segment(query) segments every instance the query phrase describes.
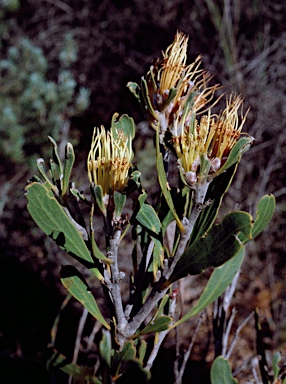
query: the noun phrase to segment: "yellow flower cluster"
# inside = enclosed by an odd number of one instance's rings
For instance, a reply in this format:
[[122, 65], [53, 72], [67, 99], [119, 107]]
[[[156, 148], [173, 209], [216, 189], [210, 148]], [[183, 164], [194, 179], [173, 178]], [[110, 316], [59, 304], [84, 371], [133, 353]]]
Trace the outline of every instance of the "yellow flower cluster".
[[[237, 95], [231, 95], [226, 101], [226, 107], [219, 115], [211, 114], [211, 107], [216, 104], [220, 97], [209, 106], [219, 85], [209, 85], [211, 75], [203, 69], [200, 69], [201, 59], [200, 55], [191, 65], [186, 65], [187, 55], [188, 37], [177, 31], [174, 41], [163, 54], [162, 59], [158, 60], [151, 66], [146, 78], [142, 78], [141, 87], [134, 83], [129, 83], [131, 90], [143, 104], [150, 124], [159, 134], [161, 144], [171, 145], [177, 157], [181, 175], [185, 183], [191, 187], [198, 183], [206, 181], [208, 175], [214, 175], [223, 166], [231, 150], [240, 137], [242, 128], [247, 114], [239, 116], [238, 110], [242, 108], [243, 100]], [[113, 129], [107, 133], [103, 127], [94, 131], [91, 148], [88, 158], [88, 174], [90, 182], [101, 186], [104, 196], [109, 195], [116, 191], [122, 191], [127, 184], [129, 171], [132, 157], [131, 141], [126, 138], [123, 133]], [[202, 116], [198, 120], [198, 112]]]
[[242, 128], [246, 118], [246, 113], [239, 122], [238, 110], [242, 106], [243, 100], [237, 95], [232, 95], [227, 99], [225, 110], [218, 115], [211, 115], [210, 108], [208, 114], [201, 117], [200, 122], [194, 120], [192, 124], [185, 127], [185, 130], [179, 134], [176, 128], [172, 139], [172, 144], [177, 155], [180, 166], [188, 184], [193, 185], [197, 180], [197, 174], [201, 161], [202, 156], [210, 162], [210, 173], [216, 172], [223, 164], [227, 158], [231, 150], [239, 138], [241, 133]]
[[106, 131], [104, 127], [100, 129], [94, 129], [91, 147], [88, 157], [87, 162], [88, 175], [90, 183], [102, 186], [103, 196], [113, 194], [114, 191], [123, 191], [128, 181], [128, 172], [131, 165], [132, 154], [131, 141], [126, 139], [123, 132], [116, 130]]
[[157, 61], [147, 74], [146, 81], [148, 89], [148, 93], [147, 97], [151, 107], [149, 112], [151, 125], [155, 129], [159, 128], [161, 133], [166, 131], [167, 129], [171, 131], [174, 124], [183, 128], [190, 118], [192, 114], [196, 113], [206, 106], [207, 103], [211, 101], [215, 92], [218, 88], [218, 85], [208, 86], [211, 75], [203, 69], [199, 69], [201, 62], [201, 55], [190, 65], [186, 65], [187, 53], [188, 37], [178, 31], [173, 42], [163, 54], [163, 59]]
[[[231, 95], [226, 101], [226, 109], [218, 115], [211, 114], [211, 107], [218, 103], [219, 97], [211, 106], [207, 105], [213, 98], [218, 85], [208, 86], [212, 75], [200, 68], [201, 60], [200, 55], [191, 65], [186, 65], [188, 37], [178, 31], [174, 41], [163, 54], [163, 58], [155, 63], [147, 74], [145, 82], [147, 88], [141, 88], [149, 122], [154, 129], [159, 130], [162, 144], [166, 138], [176, 152], [181, 173], [188, 185], [192, 186], [196, 183], [206, 178], [206, 174], [202, 175], [200, 167], [202, 162], [208, 161], [207, 173], [214, 173], [223, 165], [231, 150], [240, 137], [242, 127], [245, 121], [246, 115], [239, 117], [238, 112], [244, 101], [237, 95]], [[197, 118], [198, 112], [202, 115], [200, 119]], [[169, 131], [168, 139], [164, 134]]]

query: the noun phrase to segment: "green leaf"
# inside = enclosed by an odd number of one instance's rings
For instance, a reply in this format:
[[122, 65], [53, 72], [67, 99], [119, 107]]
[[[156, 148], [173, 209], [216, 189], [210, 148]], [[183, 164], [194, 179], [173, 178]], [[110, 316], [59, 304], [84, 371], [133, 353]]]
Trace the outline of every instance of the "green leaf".
[[124, 114], [118, 119], [119, 114], [118, 113], [114, 113], [112, 118], [111, 127], [114, 139], [116, 140], [119, 132], [123, 132], [125, 137], [127, 141], [127, 147], [131, 148], [132, 144], [132, 140], [134, 139], [135, 135], [135, 126], [133, 118], [129, 117], [128, 115]]
[[213, 224], [218, 214], [223, 198], [229, 187], [235, 174], [237, 167], [237, 163], [232, 166], [223, 173], [214, 179], [211, 183], [208, 189], [206, 196], [205, 201], [209, 201], [212, 203], [208, 206], [204, 207], [199, 216], [197, 220], [194, 228], [192, 232], [189, 244], [193, 243], [196, 240], [209, 230]]
[[90, 188], [92, 196], [98, 207], [104, 216], [106, 215], [106, 208], [103, 201], [103, 191], [101, 185], [91, 185]]
[[214, 384], [234, 384], [239, 382], [237, 380], [233, 378], [230, 366], [228, 360], [224, 359], [222, 356], [218, 356], [214, 361], [211, 368], [211, 383]]
[[141, 225], [148, 230], [158, 235], [160, 233], [161, 229], [161, 224], [156, 212], [153, 207], [149, 205], [144, 203], [140, 208], [136, 216], [136, 219], [140, 225]]
[[58, 152], [58, 147], [56, 142], [53, 138], [49, 136], [49, 139], [53, 145], [53, 150], [52, 159], [54, 163], [55, 167], [54, 166], [54, 171], [52, 174], [54, 181], [58, 180], [62, 177], [63, 171], [62, 165]]
[[162, 331], [167, 330], [171, 322], [172, 322], [172, 318], [168, 316], [161, 316], [147, 325], [137, 336], [140, 335], [144, 335], [144, 334], [161, 332]]
[[100, 271], [99, 272], [98, 268], [89, 268], [90, 273], [91, 271], [92, 276], [94, 276], [101, 282], [103, 282], [104, 278]]
[[50, 161], [50, 170], [52, 178], [52, 181], [54, 185], [60, 185], [59, 180], [60, 182], [61, 176], [58, 171], [59, 169], [59, 168], [56, 164], [51, 158]]
[[134, 346], [134, 342], [133, 341], [129, 341], [125, 343], [123, 348], [122, 351], [115, 351], [112, 359], [112, 363], [111, 372], [112, 376], [118, 376], [121, 366], [122, 363], [131, 359], [135, 359], [136, 354], [136, 350]]
[[162, 299], [160, 302], [160, 304], [156, 312], [153, 317], [154, 320], [162, 316], [163, 314], [165, 305], [166, 305], [170, 298], [169, 294], [166, 294]]
[[110, 330], [110, 327], [101, 313], [93, 295], [92, 294], [84, 278], [78, 271], [75, 267], [71, 266], [63, 266], [61, 272], [61, 281], [64, 286], [72, 296], [76, 298], [89, 312], [92, 316], [103, 324], [106, 328]]
[[249, 148], [253, 141], [253, 137], [243, 137], [239, 139], [231, 150], [227, 159], [223, 166], [216, 172], [212, 175], [212, 179], [213, 178], [217, 176], [225, 171], [230, 167], [239, 161], [243, 153], [244, 154]]
[[194, 316], [200, 312], [213, 302], [222, 294], [232, 281], [237, 272], [240, 268], [243, 261], [245, 252], [245, 248], [243, 246], [236, 255], [221, 266], [215, 269], [212, 274], [199, 300], [195, 306], [176, 323], [171, 327], [173, 328]]
[[79, 232], [70, 220], [61, 205], [60, 205], [47, 185], [35, 182], [30, 184], [26, 187], [28, 203], [27, 207], [30, 214], [38, 226], [49, 236], [63, 249], [67, 252], [78, 257], [79, 258], [89, 262], [93, 262], [91, 255], [84, 241]]
[[111, 335], [109, 331], [108, 330], [104, 330], [102, 331], [103, 333], [102, 338], [99, 344], [99, 349], [101, 358], [102, 358], [107, 365], [109, 368], [111, 364], [111, 352], [112, 348], [111, 339]]
[[78, 200], [76, 201], [80, 201], [87, 202], [87, 200], [84, 194], [79, 191], [79, 190], [74, 187], [70, 187], [70, 189], [69, 189], [71, 194]]
[[75, 380], [82, 380], [78, 382], [86, 382], [84, 381], [94, 384], [102, 384], [102, 382], [91, 373], [88, 373], [86, 368], [79, 367], [79, 366], [75, 364], [68, 361], [68, 360], [64, 355], [60, 354], [57, 350], [53, 349], [53, 352], [50, 358], [47, 363], [48, 370], [52, 366], [60, 369], [67, 374], [72, 376]]
[[158, 175], [158, 178], [159, 182], [162, 192], [171, 211], [181, 232], [185, 232], [185, 229], [176, 212], [175, 208], [169, 188], [164, 166], [162, 155], [160, 151], [159, 144], [159, 134], [157, 129], [156, 138], [156, 163]]
[[253, 238], [260, 234], [268, 224], [272, 218], [273, 215], [275, 211], [275, 197], [272, 195], [264, 195], [260, 200], [258, 204], [256, 215], [256, 218], [253, 226], [252, 235]]
[[126, 201], [126, 195], [117, 191], [115, 191], [114, 194], [115, 213], [115, 216], [117, 220], [119, 220]]
[[[129, 171], [129, 175], [130, 174], [127, 186], [124, 189], [124, 191], [128, 196], [136, 190], [140, 188], [140, 180], [141, 172], [137, 171], [135, 167], [131, 167]], [[131, 169], [131, 173], [130, 171]]]
[[69, 186], [69, 182], [71, 174], [72, 169], [74, 164], [75, 158], [75, 156], [73, 147], [71, 143], [67, 143], [66, 145], [65, 152], [65, 158], [63, 174], [62, 187], [62, 195], [65, 195], [67, 191]]
[[152, 240], [154, 241], [154, 246], [152, 259], [152, 263], [150, 266], [150, 270], [148, 270], [153, 272], [154, 279], [155, 277], [156, 279], [158, 268], [163, 265], [164, 253], [164, 249], [160, 241], [153, 237], [152, 236]]
[[[256, 215], [256, 218], [253, 225], [252, 234], [252, 239], [259, 235], [269, 223], [271, 220], [275, 211], [275, 197], [272, 195], [264, 195], [260, 200], [258, 204]], [[240, 239], [244, 244], [250, 241], [250, 239], [246, 237], [245, 237], [243, 233], [239, 234]]]
[[274, 377], [273, 376], [274, 382], [278, 379], [278, 378], [280, 370], [279, 363], [281, 360], [281, 355], [279, 351], [278, 351], [274, 353], [273, 357], [272, 362]]
[[118, 359], [121, 361], [126, 361], [132, 359], [134, 359], [136, 355], [136, 350], [134, 346], [134, 342], [133, 341], [129, 341], [125, 343], [123, 348], [121, 352], [115, 352], [114, 356], [114, 360]]
[[164, 236], [167, 229], [170, 223], [174, 221], [175, 220], [172, 211], [171, 213], [170, 209], [164, 218], [162, 222], [162, 235]]
[[[117, 119], [119, 115], [118, 113], [115, 113], [112, 118], [112, 129], [116, 128], [119, 131], [123, 131], [126, 136], [127, 137], [132, 139], [130, 140], [134, 139], [135, 135], [135, 126], [133, 118], [128, 116], [127, 114], [123, 114], [117, 121]], [[117, 133], [116, 131], [112, 132], [115, 134], [114, 138], [116, 138]]]
[[161, 231], [161, 223], [154, 208], [149, 205], [150, 204], [145, 204], [145, 201], [147, 197], [147, 193], [143, 190], [139, 197], [138, 196], [137, 206], [133, 213], [133, 215], [131, 219], [131, 223], [134, 220], [140, 224], [143, 227], [149, 231], [153, 232], [154, 236], [159, 235]]
[[145, 356], [147, 349], [147, 343], [144, 339], [140, 339], [139, 341], [140, 345], [138, 350], [139, 354], [138, 358], [140, 362], [142, 365], [143, 367], [143, 364]]
[[187, 248], [178, 262], [170, 278], [165, 284], [165, 286], [189, 274], [198, 274], [203, 272], [207, 267], [212, 266], [216, 267], [221, 265], [225, 262], [233, 257], [240, 250], [243, 245], [236, 234], [243, 231], [244, 237], [251, 238], [252, 222], [252, 218], [247, 212], [237, 211], [226, 215], [221, 224], [216, 225], [204, 236], [194, 242]]
[[38, 158], [36, 163], [37, 165], [37, 167], [42, 177], [45, 181], [48, 185], [49, 183], [50, 188], [53, 189], [56, 194], [58, 194], [58, 188], [54, 185], [52, 183], [48, 177], [46, 173], [46, 171], [44, 167], [45, 162], [44, 161], [42, 158]]
[[140, 93], [141, 93], [140, 88], [140, 87], [137, 83], [133, 82], [128, 82], [127, 85], [128, 88], [133, 94], [137, 99], [140, 103], [141, 102]]
[[148, 86], [146, 81], [143, 76], [141, 79], [141, 91], [140, 95], [142, 95], [143, 99], [141, 101], [143, 105], [143, 108], [145, 108], [145, 113], [147, 113], [149, 112], [152, 117], [156, 120], [157, 120], [156, 112], [155, 112], [150, 98]]
[[130, 220], [132, 223], [135, 219], [136, 220], [137, 213], [139, 212], [144, 203], [147, 198], [147, 194], [143, 189], [140, 195], [139, 195], [135, 209], [134, 208], [132, 216]]
[[109, 264], [111, 263], [111, 260], [102, 253], [99, 248], [94, 238], [94, 231], [92, 228], [92, 234], [91, 241], [93, 254], [97, 259], [102, 260]]

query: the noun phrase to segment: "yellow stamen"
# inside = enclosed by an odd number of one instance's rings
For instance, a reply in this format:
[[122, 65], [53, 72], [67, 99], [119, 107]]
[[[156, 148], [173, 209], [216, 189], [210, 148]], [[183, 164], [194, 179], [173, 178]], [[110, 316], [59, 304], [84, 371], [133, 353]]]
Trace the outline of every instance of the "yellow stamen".
[[[154, 129], [158, 128], [158, 122], [162, 133], [168, 129], [173, 133], [174, 125], [180, 126], [181, 131], [187, 123], [192, 115], [205, 108], [207, 103], [211, 101], [215, 92], [218, 88], [218, 85], [210, 86], [208, 84], [212, 76], [203, 69], [200, 69], [201, 61], [201, 56], [198, 56], [194, 62], [186, 66], [187, 54], [188, 37], [181, 32], [177, 32], [174, 41], [163, 54], [163, 59], [158, 61], [150, 70], [147, 75], [148, 93], [147, 97], [149, 99], [153, 109], [149, 116], [150, 122]], [[168, 100], [169, 95], [172, 90], [174, 91], [173, 98]]]
[[199, 168], [201, 156], [209, 160], [211, 165], [210, 172], [217, 171], [222, 164], [222, 160], [225, 160], [233, 147], [241, 135], [241, 131], [246, 118], [247, 113], [239, 119], [238, 110], [243, 105], [243, 100], [237, 95], [231, 95], [226, 101], [226, 109], [218, 115], [211, 115], [210, 108], [207, 115], [202, 115], [199, 124], [197, 120], [193, 123], [193, 127], [187, 125], [184, 130], [180, 132], [175, 123], [174, 135], [172, 139], [172, 144], [176, 152], [181, 169], [188, 183], [194, 183], [196, 179], [194, 174]]
[[128, 145], [129, 140], [120, 132], [116, 131], [116, 140], [114, 137], [112, 132], [106, 132], [105, 128], [101, 126], [101, 130], [95, 129], [93, 135], [91, 149], [89, 153], [87, 162], [88, 170], [88, 175], [90, 183], [101, 186], [103, 191], [103, 196], [117, 191], [122, 191], [128, 182], [128, 172], [131, 165], [132, 150]]
[[246, 118], [247, 113], [243, 116], [241, 114], [241, 121], [239, 125], [239, 120], [238, 111], [243, 103], [243, 99], [236, 95], [230, 95], [226, 102], [226, 106], [225, 110], [213, 119], [210, 125], [210, 134], [207, 141], [206, 145], [208, 149], [208, 156], [211, 158], [219, 158], [221, 159], [228, 156], [229, 153], [239, 138]]
[[177, 31], [174, 41], [167, 49], [165, 53], [163, 53], [163, 58], [164, 58], [161, 71], [159, 71], [159, 75], [160, 87], [161, 91], [168, 90], [176, 87], [178, 81], [181, 77], [184, 71], [187, 57], [187, 51], [188, 37]]

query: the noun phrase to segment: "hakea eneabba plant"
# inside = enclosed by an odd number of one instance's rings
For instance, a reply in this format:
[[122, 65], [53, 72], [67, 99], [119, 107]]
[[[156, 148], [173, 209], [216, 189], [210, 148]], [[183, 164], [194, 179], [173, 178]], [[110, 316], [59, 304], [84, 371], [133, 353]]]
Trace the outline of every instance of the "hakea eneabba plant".
[[[259, 234], [269, 221], [274, 210], [274, 198], [266, 195], [260, 200], [255, 221], [247, 212], [236, 211], [226, 215], [220, 224], [214, 224], [222, 199], [230, 184], [242, 155], [250, 146], [254, 139], [241, 132], [247, 115], [242, 113], [242, 97], [233, 94], [226, 99], [226, 108], [216, 115], [210, 110], [217, 101], [213, 101], [218, 85], [210, 86], [211, 74], [200, 68], [201, 56], [187, 66], [187, 37], [178, 31], [173, 43], [151, 67], [141, 84], [127, 83], [130, 89], [141, 103], [147, 119], [154, 130], [156, 147], [156, 165], [159, 183], [158, 198], [154, 206], [147, 202], [147, 194], [140, 182], [140, 172], [132, 163], [133, 157], [132, 146], [135, 130], [133, 119], [125, 115], [114, 114], [109, 131], [103, 127], [94, 130], [90, 151], [87, 158], [87, 172], [90, 185], [90, 195], [86, 196], [70, 182], [71, 171], [74, 163], [74, 154], [71, 144], [67, 144], [64, 164], [59, 157], [56, 143], [51, 139], [54, 147], [52, 160], [50, 164], [51, 180], [45, 171], [43, 159], [37, 162], [43, 181], [35, 176], [27, 187], [28, 209], [35, 221], [57, 244], [85, 266], [91, 277], [95, 276], [101, 283], [110, 311], [109, 315], [103, 316], [84, 278], [75, 267], [63, 267], [60, 280], [67, 289], [105, 328], [97, 351], [102, 362], [95, 378], [71, 364], [64, 365], [65, 358], [55, 352], [51, 361], [69, 372], [81, 375], [98, 384], [115, 382], [128, 376], [129, 369], [136, 367], [148, 382], [148, 373], [143, 368], [150, 368], [166, 335], [171, 329], [193, 316], [217, 298], [232, 280], [240, 266], [243, 259], [244, 244]], [[178, 320], [175, 314], [177, 290], [171, 291], [174, 283], [188, 274], [200, 274], [209, 266], [222, 268], [215, 269], [197, 305]], [[120, 268], [119, 258], [124, 257], [124, 263], [129, 263], [128, 255], [120, 255], [120, 244], [131, 226], [132, 228], [132, 271], [129, 281], [130, 287], [129, 298], [120, 286], [126, 274]], [[105, 249], [99, 240], [93, 225], [95, 215], [102, 216], [105, 239]], [[180, 177], [177, 181], [171, 180], [167, 170], [172, 157], [168, 156], [169, 151], [174, 152]], [[148, 356], [144, 334], [156, 335], [153, 347]], [[80, 202], [90, 209], [89, 221], [85, 219]], [[133, 200], [131, 216], [125, 204], [128, 198]], [[125, 245], [123, 252], [129, 252]]]

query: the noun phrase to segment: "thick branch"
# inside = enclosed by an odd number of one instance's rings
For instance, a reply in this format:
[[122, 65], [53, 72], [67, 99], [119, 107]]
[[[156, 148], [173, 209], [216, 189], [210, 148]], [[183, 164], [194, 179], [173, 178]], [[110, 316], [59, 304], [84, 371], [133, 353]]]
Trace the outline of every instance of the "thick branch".
[[116, 230], [115, 234], [109, 241], [110, 248], [107, 254], [108, 258], [111, 260], [110, 269], [110, 274], [106, 268], [104, 275], [104, 279], [110, 293], [114, 306], [117, 324], [117, 328], [120, 332], [125, 327], [127, 322], [125, 318], [123, 308], [121, 294], [120, 284], [122, 279], [122, 275], [119, 271], [118, 266], [118, 249], [120, 240], [121, 230]]
[[132, 336], [136, 331], [139, 327], [145, 320], [157, 303], [163, 298], [166, 293], [168, 289], [169, 288], [167, 288], [162, 291], [158, 290], [161, 284], [159, 283], [155, 285], [155, 286], [147, 300], [143, 306], [139, 311], [127, 325], [122, 334], [126, 339]]

